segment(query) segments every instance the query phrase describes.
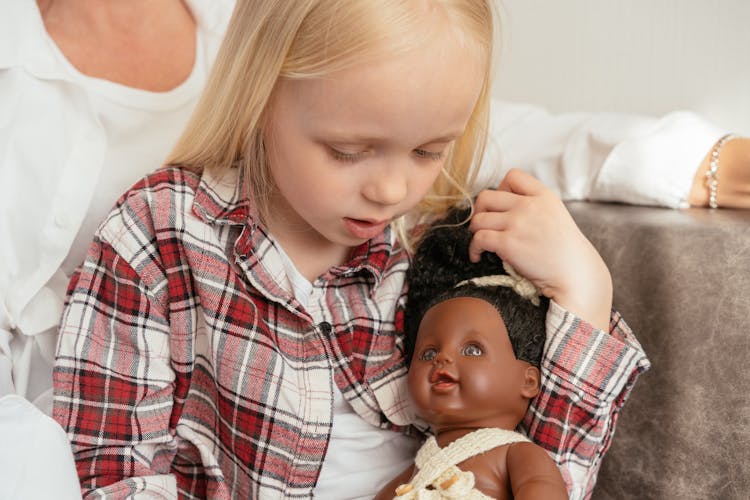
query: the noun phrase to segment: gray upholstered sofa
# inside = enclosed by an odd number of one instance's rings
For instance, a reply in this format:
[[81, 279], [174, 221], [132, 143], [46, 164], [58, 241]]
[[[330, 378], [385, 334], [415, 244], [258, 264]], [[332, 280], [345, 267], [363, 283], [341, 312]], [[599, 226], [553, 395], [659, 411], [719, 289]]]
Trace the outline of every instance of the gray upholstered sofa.
[[641, 377], [622, 412], [611, 449], [604, 460], [593, 499], [750, 499], [750, 278], [750, 211], [714, 210], [678, 210], [578, 202], [568, 204], [570, 212], [609, 265], [615, 284], [615, 307], [620, 310], [637, 335], [652, 362], [652, 369]]

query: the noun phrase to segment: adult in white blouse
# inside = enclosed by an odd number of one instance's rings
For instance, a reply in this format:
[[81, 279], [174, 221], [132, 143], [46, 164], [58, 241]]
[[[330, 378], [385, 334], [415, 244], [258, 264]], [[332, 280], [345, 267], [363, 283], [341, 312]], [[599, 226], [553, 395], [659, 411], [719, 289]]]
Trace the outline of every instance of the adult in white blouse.
[[[102, 2], [98, 0], [4, 2], [0, 19], [0, 264], [0, 397], [13, 394], [34, 402], [44, 413], [51, 410], [51, 372], [59, 318], [69, 276], [82, 260], [96, 228], [120, 194], [144, 174], [160, 166], [195, 106], [235, 0], [135, 0]], [[567, 199], [599, 199], [670, 206], [707, 205], [708, 194], [700, 175], [707, 167], [707, 153], [724, 132], [691, 113], [675, 113], [658, 120], [617, 115], [550, 115], [532, 106], [494, 103], [488, 157], [479, 182], [495, 186], [510, 166], [529, 170]], [[721, 205], [750, 207], [750, 168], [740, 168], [750, 163], [750, 144], [743, 138], [728, 143], [722, 151], [722, 182], [719, 199]], [[0, 400], [0, 410], [11, 408], [10, 414], [37, 411], [13, 395]]]
[[232, 10], [235, 0], [115, 0], [104, 2], [97, 0], [15, 0], [0, 2], [0, 215], [0, 444], [0, 498], [81, 498], [68, 440], [60, 426], [45, 414], [51, 413], [52, 368], [59, 320], [68, 278], [83, 258], [97, 226], [119, 196], [138, 179], [161, 164], [197, 102]]
[[102, 2], [89, 0], [41, 1], [4, 2], [0, 19], [0, 168], [0, 201], [3, 205], [0, 226], [0, 394], [15, 393], [33, 401], [47, 412], [51, 409], [51, 370], [58, 322], [69, 275], [82, 260], [97, 227], [119, 196], [138, 179], [162, 163], [198, 100], [233, 7], [234, 0], [137, 0]]

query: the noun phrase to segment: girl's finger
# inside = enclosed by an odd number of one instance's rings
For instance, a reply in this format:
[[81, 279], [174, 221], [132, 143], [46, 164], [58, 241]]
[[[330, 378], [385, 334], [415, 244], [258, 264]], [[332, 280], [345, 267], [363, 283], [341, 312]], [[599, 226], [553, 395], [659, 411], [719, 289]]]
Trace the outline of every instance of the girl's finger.
[[514, 193], [521, 195], [535, 195], [541, 193], [547, 189], [543, 183], [530, 174], [521, 170], [515, 168], [508, 171], [498, 187], [498, 191], [504, 191]]
[[507, 234], [503, 231], [486, 229], [482, 229], [474, 233], [469, 246], [469, 258], [471, 262], [478, 262], [482, 253], [486, 251], [494, 253], [498, 255], [502, 258], [506, 241]]
[[470, 231], [473, 233], [484, 230], [492, 230], [499, 231], [506, 230], [508, 227], [509, 212], [505, 211], [485, 211], [476, 213], [472, 218], [469, 227]]
[[494, 190], [489, 189], [480, 192], [475, 201], [474, 206], [474, 214], [485, 212], [505, 212], [513, 208], [518, 202], [521, 196], [508, 191]]

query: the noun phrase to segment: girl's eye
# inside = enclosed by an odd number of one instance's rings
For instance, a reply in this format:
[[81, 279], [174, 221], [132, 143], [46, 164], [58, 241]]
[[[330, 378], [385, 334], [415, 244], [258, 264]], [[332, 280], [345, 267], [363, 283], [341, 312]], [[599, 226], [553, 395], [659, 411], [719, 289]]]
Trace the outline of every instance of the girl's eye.
[[331, 155], [335, 160], [352, 163], [362, 159], [367, 153], [367, 151], [363, 151], [352, 153], [344, 152], [339, 150], [332, 147], [328, 147], [329, 151]]
[[[336, 160], [346, 162], [356, 162], [364, 158], [368, 153], [368, 151], [348, 152], [342, 151], [334, 147], [328, 147], [329, 151], [332, 157]], [[439, 161], [443, 159], [444, 155], [442, 151], [437, 152], [424, 150], [425, 149], [415, 149], [414, 153], [418, 158], [433, 161]]]
[[425, 159], [435, 161], [440, 161], [443, 157], [443, 151], [435, 152], [429, 151], [422, 149], [415, 149], [414, 152], [417, 157]]
[[436, 356], [437, 352], [435, 348], [428, 348], [421, 352], [421, 353], [419, 357], [420, 360], [425, 361], [429, 361], [433, 360]]
[[483, 349], [479, 345], [475, 344], [466, 344], [462, 349], [461, 353], [465, 356], [481, 356], [483, 353]]

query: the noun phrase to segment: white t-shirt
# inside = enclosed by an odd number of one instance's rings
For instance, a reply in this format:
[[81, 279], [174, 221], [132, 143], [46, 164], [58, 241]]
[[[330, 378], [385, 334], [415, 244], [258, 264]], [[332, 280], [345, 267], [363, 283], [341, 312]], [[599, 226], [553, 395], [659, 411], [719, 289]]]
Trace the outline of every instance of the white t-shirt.
[[[314, 493], [314, 497], [328, 500], [345, 499], [371, 499], [381, 488], [413, 463], [419, 444], [416, 439], [393, 431], [378, 428], [364, 421], [344, 398], [334, 383], [334, 388], [332, 429], [327, 451]], [[283, 249], [279, 245], [279, 251], [284, 262], [288, 287], [301, 305], [307, 307], [313, 292], [313, 284], [299, 272]]]

